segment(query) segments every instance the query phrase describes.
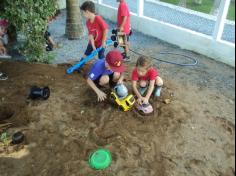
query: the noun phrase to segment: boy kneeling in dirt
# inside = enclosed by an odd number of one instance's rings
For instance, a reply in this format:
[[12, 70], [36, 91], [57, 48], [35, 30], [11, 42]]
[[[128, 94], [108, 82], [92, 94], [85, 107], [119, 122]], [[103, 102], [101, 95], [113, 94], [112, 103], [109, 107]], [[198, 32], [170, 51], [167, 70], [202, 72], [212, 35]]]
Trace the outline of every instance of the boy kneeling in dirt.
[[110, 86], [114, 86], [114, 84], [121, 84], [123, 81], [124, 76], [123, 75], [124, 70], [125, 72], [125, 67], [123, 63], [123, 57], [121, 53], [117, 50], [112, 50], [106, 55], [105, 59], [97, 60], [93, 65], [90, 70], [88, 74], [87, 82], [88, 84], [94, 91], [97, 95], [98, 99], [98, 101], [102, 101], [106, 99], [106, 95], [100, 88], [105, 85], [110, 84]]

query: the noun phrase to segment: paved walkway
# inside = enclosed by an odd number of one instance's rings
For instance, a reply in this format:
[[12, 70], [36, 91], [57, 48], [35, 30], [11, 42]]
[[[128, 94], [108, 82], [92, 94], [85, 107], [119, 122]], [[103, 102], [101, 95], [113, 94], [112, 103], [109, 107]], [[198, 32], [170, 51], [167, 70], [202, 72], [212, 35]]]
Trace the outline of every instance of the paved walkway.
[[[83, 54], [86, 48], [88, 42], [87, 33], [86, 29], [84, 29], [84, 37], [78, 40], [68, 40], [66, 36], [65, 37], [66, 15], [66, 11], [62, 10], [60, 15], [50, 24], [49, 29], [55, 41], [60, 43], [61, 47], [56, 49], [55, 50], [51, 52], [55, 57], [54, 63], [67, 63], [73, 61], [78, 61]], [[187, 53], [191, 55], [193, 53], [190, 51], [188, 51], [180, 49], [180, 48], [162, 41], [156, 38], [148, 36], [136, 31], [134, 31], [132, 37], [130, 38], [130, 42], [133, 49], [142, 53], [146, 51], [147, 50], [149, 50], [151, 55], [154, 56], [160, 52], [163, 51], [172, 52], [176, 51], [178, 53]], [[115, 24], [110, 21], [106, 20], [109, 26], [109, 33], [108, 35], [110, 38], [111, 34], [111, 30], [115, 28]], [[108, 47], [105, 52], [107, 52], [114, 47]], [[84, 20], [83, 22], [83, 26], [85, 27], [84, 23], [86, 22]], [[177, 60], [173, 59], [177, 62], [179, 61]], [[136, 57], [135, 53], [133, 56]]]
[[[213, 33], [215, 24], [215, 20], [207, 18], [197, 15], [188, 13], [159, 4], [145, 1], [144, 8], [144, 14], [145, 16], [160, 20], [161, 21], [167, 22], [185, 28], [198, 32], [208, 35], [212, 35]], [[222, 38], [227, 41], [234, 43], [235, 43], [235, 24], [226, 24], [224, 30]], [[131, 12], [137, 13], [137, 0], [127, 0], [127, 2], [130, 8]], [[103, 0], [103, 3], [114, 7], [118, 7], [116, 1], [107, 0]]]

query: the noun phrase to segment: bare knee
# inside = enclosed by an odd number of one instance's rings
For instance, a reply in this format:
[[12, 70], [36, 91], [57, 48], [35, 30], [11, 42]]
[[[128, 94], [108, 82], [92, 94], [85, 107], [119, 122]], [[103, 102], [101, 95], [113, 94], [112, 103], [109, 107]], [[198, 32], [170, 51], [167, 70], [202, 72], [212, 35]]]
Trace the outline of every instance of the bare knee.
[[111, 81], [116, 82], [120, 79], [121, 74], [117, 72], [114, 72], [113, 75], [113, 80]]
[[162, 78], [158, 76], [157, 75], [156, 81], [156, 85], [159, 86], [163, 86], [164, 83], [163, 82]]
[[99, 83], [101, 86], [105, 85], [109, 83], [109, 76], [108, 75], [104, 75], [100, 78]]
[[140, 80], [139, 83], [140, 87], [146, 87], [147, 85], [147, 81], [143, 80]]

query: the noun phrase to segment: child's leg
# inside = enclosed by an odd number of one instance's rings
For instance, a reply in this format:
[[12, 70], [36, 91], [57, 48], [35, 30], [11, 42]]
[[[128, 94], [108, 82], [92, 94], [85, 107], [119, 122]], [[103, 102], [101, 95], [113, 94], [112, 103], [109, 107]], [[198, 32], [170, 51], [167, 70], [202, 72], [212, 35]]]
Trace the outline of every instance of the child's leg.
[[4, 46], [0, 46], [0, 55], [5, 55], [6, 53], [6, 48]]
[[157, 76], [155, 83], [156, 87], [154, 93], [155, 96], [159, 97], [161, 93], [161, 90], [163, 85], [163, 81], [161, 77]]
[[48, 39], [49, 44], [54, 48], [56, 45], [56, 44], [52, 38], [53, 37], [49, 36]]
[[117, 72], [114, 72], [113, 74], [112, 81], [114, 82], [118, 82], [118, 81], [120, 78], [121, 74]]
[[109, 79], [109, 84], [110, 88], [114, 88], [116, 86], [119, 79], [121, 75], [120, 73], [116, 72], [112, 73], [114, 74], [109, 75], [110, 81]]
[[100, 86], [104, 86], [109, 83], [109, 79], [110, 80], [108, 75], [104, 75], [100, 77], [102, 78], [99, 79], [99, 84]]
[[4, 44], [0, 38], [0, 53], [1, 55], [5, 55], [7, 52], [5, 46], [4, 48]]
[[82, 58], [79, 60], [81, 61], [86, 57], [92, 53], [93, 49], [92, 45], [90, 44], [88, 44], [84, 54]]
[[130, 61], [130, 56], [128, 56], [129, 50], [129, 36], [126, 36], [126, 45], [122, 48], [124, 48], [124, 54], [123, 52], [124, 61], [126, 62]]
[[139, 91], [141, 95], [145, 95], [144, 94], [146, 91], [148, 86], [148, 82], [145, 80], [140, 80], [139, 83]]
[[105, 53], [105, 49], [103, 47], [98, 53], [98, 58], [100, 59], [104, 59], [105, 58], [105, 54], [103, 53]]
[[125, 52], [127, 57], [128, 57], [129, 49], [129, 44], [130, 46], [129, 40], [129, 36], [126, 36], [127, 40], [125, 48]]

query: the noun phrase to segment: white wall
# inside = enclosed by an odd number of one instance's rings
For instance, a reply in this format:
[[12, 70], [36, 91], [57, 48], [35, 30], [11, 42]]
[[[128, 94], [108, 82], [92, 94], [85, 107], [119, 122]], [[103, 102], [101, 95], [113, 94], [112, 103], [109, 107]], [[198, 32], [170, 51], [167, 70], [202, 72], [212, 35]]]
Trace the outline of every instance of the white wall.
[[[207, 56], [214, 59], [235, 67], [235, 44], [223, 41], [215, 41], [212, 37], [183, 28], [170, 24], [146, 17], [139, 17], [135, 14], [131, 13], [131, 22], [132, 28], [143, 33], [147, 35], [153, 36], [158, 38], [169, 43], [174, 44], [184, 49], [190, 50]], [[98, 13], [103, 16], [103, 17], [115, 22], [117, 13], [116, 9], [107, 5], [101, 4], [103, 5], [98, 5]]]
[[[216, 41], [210, 36], [199, 33], [183, 28], [170, 24], [146, 17], [139, 17], [135, 14], [131, 13], [131, 22], [132, 28], [143, 33], [147, 35], [153, 36], [158, 38], [169, 43], [174, 44], [184, 49], [190, 50], [202, 54], [219, 61], [235, 67], [235, 44], [224, 41]], [[99, 14], [105, 18], [110, 20], [116, 23], [116, 16], [117, 12], [115, 8], [104, 4], [98, 5], [97, 3], [97, 9]], [[66, 7], [65, 4], [65, 0], [59, 0], [62, 9]], [[80, 4], [85, 0], [79, 0]]]

